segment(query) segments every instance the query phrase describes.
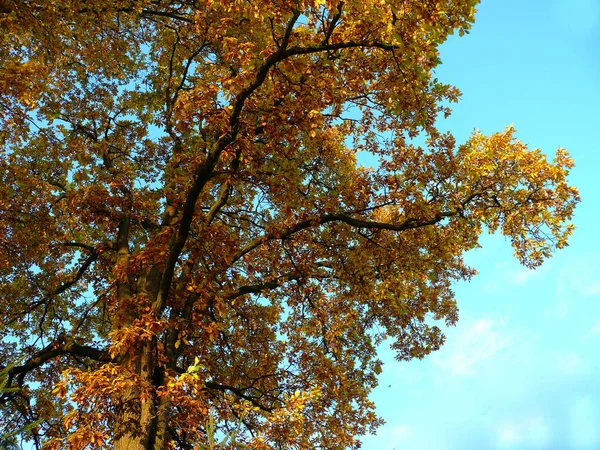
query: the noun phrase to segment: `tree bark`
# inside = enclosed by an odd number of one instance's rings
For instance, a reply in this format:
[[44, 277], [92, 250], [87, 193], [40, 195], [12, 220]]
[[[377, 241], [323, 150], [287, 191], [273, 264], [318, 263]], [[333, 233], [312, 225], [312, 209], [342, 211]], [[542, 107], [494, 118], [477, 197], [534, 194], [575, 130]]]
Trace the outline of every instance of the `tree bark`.
[[114, 450], [162, 450], [165, 446], [168, 406], [165, 400], [156, 396], [157, 389], [164, 381], [161, 368], [156, 367], [155, 353], [156, 349], [156, 339], [148, 341], [123, 364], [123, 369], [129, 371], [138, 377], [140, 384], [129, 387], [124, 394], [118, 409], [115, 423]]

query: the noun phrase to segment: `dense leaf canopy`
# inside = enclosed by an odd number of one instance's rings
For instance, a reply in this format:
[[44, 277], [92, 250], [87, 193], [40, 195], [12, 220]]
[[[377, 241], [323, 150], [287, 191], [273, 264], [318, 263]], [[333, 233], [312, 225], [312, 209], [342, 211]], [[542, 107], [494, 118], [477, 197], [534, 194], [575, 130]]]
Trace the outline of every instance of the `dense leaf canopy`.
[[[488, 137], [476, 132], [464, 145], [436, 129], [436, 122], [460, 96], [458, 90], [435, 79], [434, 69], [440, 62], [437, 47], [453, 32], [466, 33], [474, 19], [475, 0], [62, 0], [0, 0], [0, 356], [5, 390], [0, 395], [0, 431], [25, 427], [22, 435], [39, 446], [76, 449], [114, 446], [119, 449], [204, 448], [214, 426], [217, 437], [238, 428], [238, 442], [254, 449], [356, 448], [359, 437], [380, 425], [368, 396], [381, 369], [375, 345], [391, 338], [399, 359], [419, 358], [439, 348], [444, 338], [435, 321], [455, 324], [458, 312], [450, 285], [475, 273], [462, 262], [463, 252], [476, 247], [482, 230], [500, 231], [512, 242], [517, 259], [534, 268], [556, 248], [565, 247], [578, 192], [565, 181], [572, 162], [561, 148], [552, 161], [515, 139], [512, 127]], [[357, 163], [357, 152], [373, 155], [379, 163], [372, 168]]]

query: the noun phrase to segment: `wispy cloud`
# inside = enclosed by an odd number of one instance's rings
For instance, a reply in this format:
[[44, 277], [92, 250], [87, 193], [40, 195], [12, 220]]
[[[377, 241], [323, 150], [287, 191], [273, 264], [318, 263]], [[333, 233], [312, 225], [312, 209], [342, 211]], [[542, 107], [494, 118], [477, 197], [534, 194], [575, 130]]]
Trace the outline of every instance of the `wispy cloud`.
[[551, 430], [545, 418], [541, 416], [530, 416], [518, 421], [510, 421], [501, 423], [497, 427], [497, 434], [498, 446], [501, 448], [522, 447], [526, 446], [527, 448], [544, 447], [551, 439]]
[[480, 318], [469, 324], [462, 323], [461, 327], [454, 333], [450, 333], [447, 346], [443, 348], [433, 357], [433, 363], [437, 366], [448, 371], [453, 375], [461, 375], [466, 376], [475, 375], [480, 365], [493, 357], [507, 347], [511, 340], [505, 332], [505, 327], [503, 321], [497, 321], [487, 318]]
[[600, 442], [600, 437], [598, 429], [598, 423], [600, 423], [600, 416], [598, 408], [590, 396], [584, 396], [575, 398], [569, 412], [571, 429], [570, 438], [573, 447], [583, 449], [597, 449]]
[[535, 277], [539, 277], [542, 272], [546, 270], [545, 265], [535, 270], [526, 268], [518, 264], [517, 260], [501, 261], [494, 264], [493, 269], [494, 277], [490, 277], [489, 281], [482, 287], [489, 292], [502, 291], [509, 289], [515, 286], [523, 286]]
[[584, 296], [585, 295], [591, 296], [600, 294], [600, 280], [595, 279], [591, 281], [581, 288], [581, 292]]
[[[385, 425], [377, 431], [377, 441], [382, 449], [390, 450], [397, 449], [406, 449], [408, 445], [413, 445], [414, 441], [418, 442], [422, 440], [422, 437], [417, 433], [413, 427], [405, 424], [392, 425]], [[375, 437], [371, 436], [364, 439], [369, 447], [368, 442]]]
[[584, 338], [587, 340], [592, 339], [599, 338], [600, 336], [600, 321], [598, 321], [588, 330]]
[[589, 373], [590, 369], [582, 357], [576, 351], [570, 351], [568, 352], [555, 352], [554, 354], [555, 368], [558, 373], [569, 375], [579, 375]]
[[401, 424], [402, 425], [397, 425], [393, 427], [390, 431], [391, 438], [392, 436], [396, 442], [399, 441], [404, 440], [409, 437], [413, 434], [413, 429], [409, 425]]
[[558, 269], [555, 277], [556, 281], [556, 287], [555, 291], [556, 299], [554, 307], [546, 310], [546, 316], [561, 319], [567, 318], [575, 302], [579, 302], [587, 298], [600, 295], [600, 265], [596, 254], [585, 254], [576, 258], [572, 257], [565, 260], [564, 264]]
[[567, 259], [558, 272], [557, 283], [558, 295], [566, 294], [586, 296], [600, 294], [600, 265], [596, 254], [587, 254], [574, 258], [572, 257]]
[[534, 274], [537, 274], [534, 270], [526, 268], [520, 268], [518, 269], [509, 271], [507, 274], [507, 281], [514, 285], [522, 285], [532, 278]]

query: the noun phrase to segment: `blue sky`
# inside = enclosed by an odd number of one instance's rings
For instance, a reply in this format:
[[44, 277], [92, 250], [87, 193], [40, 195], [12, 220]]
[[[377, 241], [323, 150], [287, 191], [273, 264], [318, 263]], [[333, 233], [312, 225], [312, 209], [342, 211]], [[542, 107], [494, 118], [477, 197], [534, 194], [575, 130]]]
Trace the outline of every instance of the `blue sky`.
[[494, 449], [533, 450], [600, 449], [600, 238], [596, 218], [600, 218], [599, 152], [597, 131], [600, 123], [600, 0], [482, 0], [472, 33], [462, 38], [454, 37], [441, 48], [443, 64], [437, 71], [440, 79], [460, 87], [464, 97], [441, 127], [452, 130], [459, 142], [466, 140], [475, 127], [488, 134], [514, 123], [519, 139], [552, 154], [558, 146], [567, 148], [577, 163], [569, 180], [580, 189], [582, 199], [573, 222], [578, 226], [568, 248], [557, 253], [539, 269], [531, 272], [518, 264], [509, 245], [501, 236], [484, 236], [481, 248], [468, 254], [467, 259], [481, 273], [470, 282], [455, 286], [461, 312], [458, 326], [448, 331], [445, 347], [422, 361], [395, 362], [391, 350], [381, 349], [385, 365], [380, 384], [372, 396], [379, 414], [387, 421], [376, 436], [363, 439], [365, 450], [483, 450]]

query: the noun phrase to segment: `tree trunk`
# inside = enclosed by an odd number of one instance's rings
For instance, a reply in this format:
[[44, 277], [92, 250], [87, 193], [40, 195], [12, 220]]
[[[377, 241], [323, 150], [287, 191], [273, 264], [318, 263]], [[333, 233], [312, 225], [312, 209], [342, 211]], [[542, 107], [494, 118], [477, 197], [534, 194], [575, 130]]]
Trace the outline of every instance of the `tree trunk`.
[[114, 445], [115, 450], [142, 450], [147, 448], [153, 412], [153, 396], [146, 393], [152, 382], [152, 373], [148, 358], [148, 346], [144, 345], [132, 355], [128, 356], [122, 365], [123, 370], [129, 372], [139, 378], [141, 383], [127, 387], [117, 411], [115, 424]]
[[116, 418], [114, 440], [114, 450], [164, 450], [165, 444], [168, 406], [166, 400], [156, 397], [156, 390], [164, 381], [162, 370], [155, 367], [155, 358], [156, 340], [148, 341], [145, 345], [123, 364], [123, 369], [130, 371], [139, 377], [141, 384], [129, 387], [124, 395]]
[[[124, 393], [116, 412], [114, 432], [114, 450], [164, 450], [167, 425], [168, 402], [163, 398], [157, 398], [157, 388], [164, 384], [164, 369], [157, 366], [157, 339], [155, 335], [153, 338], [144, 340], [137, 349], [125, 355], [121, 365], [123, 370], [139, 380], [139, 384], [129, 386]], [[137, 303], [131, 301], [133, 280], [128, 279], [117, 281], [117, 293], [119, 304], [128, 306], [115, 318], [114, 329], [120, 329], [130, 326], [140, 314]], [[156, 301], [163, 273], [161, 265], [155, 265], [141, 271], [134, 290], [140, 298], [150, 298]], [[117, 250], [117, 266], [129, 267], [129, 218], [123, 218], [119, 227], [116, 244]]]

